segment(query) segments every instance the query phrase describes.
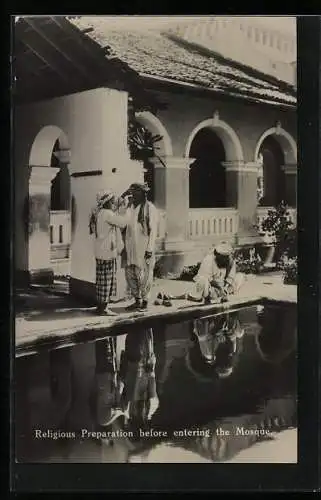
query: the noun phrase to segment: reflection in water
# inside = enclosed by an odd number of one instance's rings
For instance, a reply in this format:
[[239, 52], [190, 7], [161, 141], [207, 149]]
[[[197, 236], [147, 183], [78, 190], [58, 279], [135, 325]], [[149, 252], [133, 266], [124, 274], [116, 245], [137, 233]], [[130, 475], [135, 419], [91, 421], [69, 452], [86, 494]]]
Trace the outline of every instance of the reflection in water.
[[233, 372], [235, 363], [237, 362], [242, 346], [241, 340], [244, 334], [244, 330], [241, 326], [237, 312], [233, 313], [199, 319], [193, 321], [192, 339], [193, 341], [192, 346], [187, 355], [187, 366], [196, 376], [204, 380], [208, 377], [216, 376], [220, 378], [224, 378], [230, 376]]
[[297, 337], [297, 320], [296, 309], [291, 308], [291, 313], [285, 313], [283, 308], [279, 308], [259, 307], [257, 313], [258, 323], [261, 327], [256, 336], [256, 346], [259, 353], [263, 360], [275, 363], [281, 362], [296, 349]]
[[[296, 311], [294, 307], [266, 306], [257, 309], [253, 307], [176, 324], [158, 325], [155, 330], [132, 331], [124, 336], [110, 337], [95, 344], [95, 377], [94, 390], [91, 395], [95, 431], [104, 432], [103, 453], [95, 461], [115, 462], [138, 461], [170, 462], [179, 461], [222, 461], [231, 459], [235, 454], [259, 441], [274, 439], [274, 433], [296, 426]], [[78, 462], [78, 453], [70, 450], [68, 460]], [[73, 451], [76, 447], [75, 440], [70, 447]]]
[[126, 339], [125, 348], [123, 352], [120, 370], [120, 374], [123, 384], [123, 406], [125, 410], [125, 416], [127, 421], [131, 421], [133, 425], [140, 426], [151, 419], [158, 407], [159, 403], [156, 388], [155, 368], [156, 364], [156, 358], [154, 350], [154, 341], [152, 328], [147, 330], [136, 333], [138, 335], [127, 335]]

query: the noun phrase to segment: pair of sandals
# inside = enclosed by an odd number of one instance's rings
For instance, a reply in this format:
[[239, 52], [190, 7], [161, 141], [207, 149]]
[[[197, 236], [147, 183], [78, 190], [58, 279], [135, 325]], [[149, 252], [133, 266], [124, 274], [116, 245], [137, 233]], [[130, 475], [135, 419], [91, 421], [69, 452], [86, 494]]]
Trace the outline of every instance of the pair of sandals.
[[162, 305], [166, 307], [171, 307], [172, 305], [172, 300], [173, 300], [171, 296], [167, 294], [160, 292], [158, 294], [154, 303], [156, 305]]

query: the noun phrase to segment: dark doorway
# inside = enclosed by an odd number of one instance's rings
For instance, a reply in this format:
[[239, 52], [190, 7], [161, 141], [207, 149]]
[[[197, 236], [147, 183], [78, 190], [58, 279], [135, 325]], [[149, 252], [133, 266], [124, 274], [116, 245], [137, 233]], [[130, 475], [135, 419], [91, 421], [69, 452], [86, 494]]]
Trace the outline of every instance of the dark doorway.
[[189, 184], [190, 200], [190, 208], [217, 208], [226, 206], [226, 178], [225, 169], [222, 163], [226, 160], [225, 153], [225, 149], [223, 143], [216, 133], [211, 128], [204, 128], [197, 133], [192, 143], [190, 151], [190, 158], [196, 158], [190, 168]]
[[57, 140], [54, 146], [52, 155], [51, 160], [51, 167], [59, 168], [60, 169], [55, 178], [53, 179], [51, 187], [51, 210], [55, 211], [62, 210], [70, 210], [70, 178], [68, 170], [67, 165], [59, 163], [59, 160], [55, 154], [60, 150], [59, 140]]
[[285, 181], [285, 174], [282, 168], [284, 164], [284, 155], [281, 147], [276, 139], [272, 136], [268, 136], [264, 141], [260, 149], [260, 153], [263, 159], [263, 195], [259, 202], [260, 206], [276, 206], [282, 201], [287, 202], [286, 198]]

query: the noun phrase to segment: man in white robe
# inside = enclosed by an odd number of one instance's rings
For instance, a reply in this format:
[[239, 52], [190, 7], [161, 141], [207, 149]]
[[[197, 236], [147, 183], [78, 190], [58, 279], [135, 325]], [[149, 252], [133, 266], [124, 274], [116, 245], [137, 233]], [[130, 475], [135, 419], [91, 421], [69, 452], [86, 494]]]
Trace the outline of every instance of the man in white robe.
[[125, 271], [127, 283], [135, 302], [126, 309], [128, 310], [146, 310], [148, 306], [148, 302], [151, 288], [153, 281], [153, 276], [155, 264], [155, 249], [157, 233], [158, 216], [158, 212], [156, 208], [147, 198], [148, 186], [144, 184], [136, 183], [131, 185], [129, 189], [123, 196], [129, 194], [131, 197], [131, 204], [127, 211], [127, 223], [125, 237], [126, 261], [126, 266]]

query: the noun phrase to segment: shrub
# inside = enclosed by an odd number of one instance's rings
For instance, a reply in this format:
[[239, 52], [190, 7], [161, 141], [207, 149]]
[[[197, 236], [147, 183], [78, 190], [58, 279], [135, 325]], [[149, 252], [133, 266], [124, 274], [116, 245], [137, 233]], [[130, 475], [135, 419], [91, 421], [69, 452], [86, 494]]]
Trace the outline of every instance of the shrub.
[[179, 277], [178, 276], [178, 280], [185, 281], [193, 281], [193, 279], [196, 275], [200, 267], [201, 263], [200, 262], [194, 265], [184, 267]]
[[297, 285], [298, 281], [298, 273], [297, 258], [292, 258], [294, 259], [290, 259], [283, 263], [283, 280], [284, 284], [288, 284]]
[[255, 247], [248, 249], [241, 249], [236, 255], [236, 260], [237, 272], [241, 272], [245, 274], [256, 274], [260, 273], [263, 268], [262, 260]]

